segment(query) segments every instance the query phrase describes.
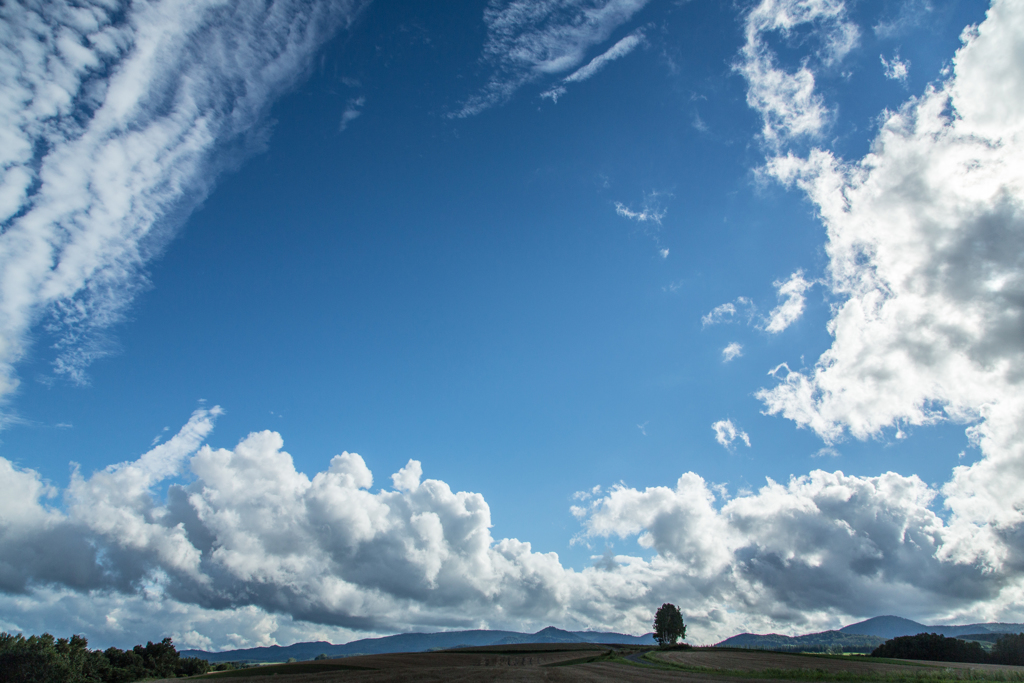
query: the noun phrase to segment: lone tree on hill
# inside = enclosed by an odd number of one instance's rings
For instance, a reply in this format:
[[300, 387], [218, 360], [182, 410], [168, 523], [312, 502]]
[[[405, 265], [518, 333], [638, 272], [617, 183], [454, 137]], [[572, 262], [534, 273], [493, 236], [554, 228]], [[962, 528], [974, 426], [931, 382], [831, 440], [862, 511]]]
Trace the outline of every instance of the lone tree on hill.
[[684, 639], [686, 630], [680, 610], [674, 605], [670, 603], [665, 603], [657, 610], [653, 626], [654, 634], [653, 636], [660, 646], [675, 645], [678, 639]]

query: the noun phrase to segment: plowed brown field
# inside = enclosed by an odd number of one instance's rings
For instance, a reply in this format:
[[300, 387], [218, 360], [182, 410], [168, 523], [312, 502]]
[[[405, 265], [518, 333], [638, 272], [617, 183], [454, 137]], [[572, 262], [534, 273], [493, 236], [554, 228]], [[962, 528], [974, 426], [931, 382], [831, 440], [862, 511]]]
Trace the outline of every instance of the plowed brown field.
[[[223, 683], [261, 683], [260, 679], [273, 675], [273, 683], [386, 683], [415, 680], [428, 683], [494, 681], [502, 682], [549, 681], [553, 683], [582, 683], [695, 681], [702, 683], [753, 683], [794, 677], [772, 672], [802, 670], [808, 673], [796, 675], [800, 680], [815, 680], [815, 671], [824, 675], [863, 676], [877, 681], [890, 674], [916, 675], [949, 671], [949, 664], [930, 662], [924, 665], [858, 661], [854, 659], [818, 657], [780, 653], [702, 649], [655, 652], [652, 656], [668, 664], [695, 668], [700, 670], [672, 670], [640, 665], [609, 661], [586, 661], [611, 651], [609, 647], [593, 646], [572, 647], [521, 645], [500, 648], [477, 648], [454, 651], [356, 656], [332, 660], [281, 665], [209, 675], [210, 679], [223, 678]], [[637, 657], [640, 651], [634, 648], [615, 648], [619, 656]], [[1024, 667], [1001, 667], [1022, 672]]]
[[696, 648], [691, 650], [656, 653], [652, 655], [657, 659], [681, 665], [716, 669], [753, 672], [769, 669], [783, 669], [822, 670], [830, 673], [843, 672], [862, 675], [869, 675], [890, 672], [908, 672], [908, 665], [867, 662], [844, 658], [842, 659], [773, 652], [721, 650], [708, 648]]

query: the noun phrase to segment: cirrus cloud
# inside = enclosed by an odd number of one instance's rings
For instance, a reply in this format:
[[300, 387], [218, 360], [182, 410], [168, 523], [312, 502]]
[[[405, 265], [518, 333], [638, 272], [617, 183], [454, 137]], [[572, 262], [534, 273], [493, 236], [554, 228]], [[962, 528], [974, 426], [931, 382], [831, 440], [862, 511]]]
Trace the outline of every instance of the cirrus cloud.
[[116, 7], [104, 2], [51, 2], [7, 3], [0, 12], [0, 229], [0, 399], [16, 388], [15, 366], [27, 350], [29, 331], [42, 320], [55, 339], [54, 371], [81, 383], [87, 365], [109, 351], [102, 331], [118, 320], [138, 289], [145, 286], [143, 267], [159, 251], [187, 214], [209, 191], [217, 172], [262, 144], [264, 117], [272, 101], [304, 73], [316, 48], [354, 18], [364, 3], [352, 0], [312, 5], [285, 0], [256, 5], [240, 2], [176, 2], [169, 0]]
[[[476, 115], [490, 107], [507, 101], [520, 87], [544, 77], [566, 72], [582, 63], [589, 49], [607, 40], [614, 30], [628, 21], [647, 4], [648, 0], [491, 0], [483, 15], [487, 29], [487, 38], [482, 59], [492, 68], [492, 75], [481, 92], [468, 98], [453, 116], [459, 118]], [[601, 56], [592, 61], [593, 68], [588, 72], [589, 65], [580, 70], [576, 80], [584, 80], [598, 71], [607, 61], [625, 55], [639, 44], [639, 36], [633, 41], [628, 37], [619, 41]]]

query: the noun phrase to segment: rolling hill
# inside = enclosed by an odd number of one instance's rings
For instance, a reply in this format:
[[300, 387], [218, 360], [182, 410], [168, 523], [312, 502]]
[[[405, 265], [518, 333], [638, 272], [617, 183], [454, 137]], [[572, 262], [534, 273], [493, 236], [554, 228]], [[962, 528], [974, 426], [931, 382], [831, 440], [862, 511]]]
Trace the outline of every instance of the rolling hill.
[[896, 637], [921, 633], [935, 633], [949, 637], [956, 637], [969, 634], [1002, 633], [1017, 633], [1024, 632], [1024, 624], [1012, 623], [978, 623], [963, 625], [926, 625], [907, 619], [895, 616], [880, 616], [841, 628], [840, 632], [850, 634], [873, 635], [888, 639]]
[[999, 634], [1024, 632], [1024, 624], [991, 623], [941, 626], [924, 624], [900, 617], [888, 615], [876, 617], [843, 627], [837, 631], [829, 631], [798, 636], [788, 636], [776, 634], [738, 634], [719, 643], [715, 647], [732, 647], [784, 651], [821, 651], [840, 648], [847, 652], [869, 652], [886, 640], [897, 637], [922, 633], [935, 633], [949, 637], [961, 637], [970, 636], [970, 640], [989, 641], [995, 639]]
[[357, 640], [346, 644], [332, 644], [324, 641], [298, 643], [288, 646], [274, 646], [216, 652], [208, 652], [200, 650], [181, 650], [181, 657], [198, 657], [214, 663], [227, 661], [262, 662], [281, 662], [294, 658], [300, 661], [313, 659], [321, 653], [333, 658], [367, 654], [383, 654], [403, 652], [418, 652], [459, 647], [502, 645], [525, 643], [577, 643], [654, 644], [652, 635], [636, 636], [616, 633], [594, 632], [570, 632], [552, 627], [548, 627], [534, 634], [506, 631], [478, 630], [431, 633], [409, 633], [383, 637]]

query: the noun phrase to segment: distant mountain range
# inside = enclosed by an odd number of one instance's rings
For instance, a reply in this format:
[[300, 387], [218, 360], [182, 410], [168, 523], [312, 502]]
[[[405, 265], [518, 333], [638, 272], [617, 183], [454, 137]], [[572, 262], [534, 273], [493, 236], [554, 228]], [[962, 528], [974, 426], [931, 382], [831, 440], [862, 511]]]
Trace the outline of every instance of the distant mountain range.
[[979, 623], [964, 625], [952, 625], [948, 626], [932, 625], [924, 625], [914, 621], [895, 616], [880, 616], [842, 628], [839, 632], [851, 634], [874, 635], [887, 639], [907, 635], [915, 635], [919, 633], [935, 633], [949, 637], [956, 637], [971, 634], [1002, 633], [1017, 633], [1024, 632], [1024, 624], [1016, 623]]
[[871, 635], [847, 634], [837, 631], [827, 631], [794, 637], [775, 634], [754, 634], [746, 633], [737, 635], [718, 643], [715, 647], [734, 647], [764, 650], [809, 652], [818, 652], [835, 651], [869, 653], [887, 639]]
[[861, 652], [870, 651], [886, 640], [897, 637], [922, 633], [935, 633], [949, 637], [958, 637], [972, 640], [991, 641], [999, 634], [1024, 632], [1024, 624], [990, 623], [945, 626], [927, 625], [896, 616], [879, 616], [832, 631], [792, 637], [775, 634], [752, 634], [746, 633], [731, 637], [717, 644], [716, 647], [737, 647], [757, 649], [818, 651], [841, 648], [847, 652]]
[[[182, 650], [181, 656], [198, 657], [213, 662], [282, 662], [292, 658], [302, 661], [312, 659], [321, 654], [334, 658], [366, 654], [381, 654], [401, 652], [419, 652], [460, 647], [495, 646], [525, 643], [589, 643], [643, 645], [654, 645], [651, 633], [640, 636], [603, 632], [574, 632], [549, 627], [532, 634], [508, 631], [476, 630], [433, 633], [409, 633], [377, 638], [360, 639], [346, 644], [332, 644], [324, 641], [216, 652], [197, 650]], [[839, 629], [793, 637], [775, 634], [740, 634], [720, 642], [715, 646], [791, 651], [822, 651], [841, 648], [847, 652], [869, 652], [889, 638], [926, 632], [990, 642], [999, 634], [1024, 632], [1024, 624], [989, 623], [947, 626], [930, 626], [896, 616], [880, 616]]]
[[310, 660], [321, 654], [334, 658], [366, 654], [381, 654], [401, 652], [418, 652], [459, 647], [484, 646], [497, 646], [524, 643], [589, 643], [643, 645], [655, 644], [651, 633], [640, 636], [601, 632], [572, 632], [550, 627], [533, 634], [508, 631], [478, 630], [431, 633], [409, 633], [377, 638], [362, 639], [345, 644], [332, 644], [324, 641], [299, 643], [288, 646], [274, 646], [235, 650], [213, 653], [200, 650], [184, 650], [179, 653], [184, 657], [198, 657], [213, 663], [229, 661], [234, 662], [282, 662], [292, 658], [301, 661]]

